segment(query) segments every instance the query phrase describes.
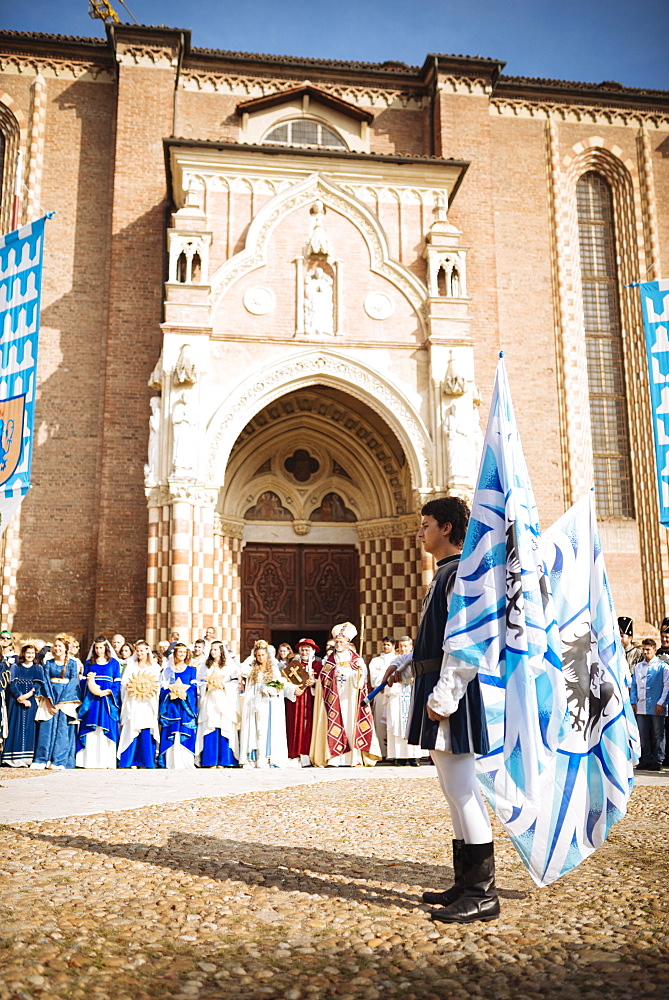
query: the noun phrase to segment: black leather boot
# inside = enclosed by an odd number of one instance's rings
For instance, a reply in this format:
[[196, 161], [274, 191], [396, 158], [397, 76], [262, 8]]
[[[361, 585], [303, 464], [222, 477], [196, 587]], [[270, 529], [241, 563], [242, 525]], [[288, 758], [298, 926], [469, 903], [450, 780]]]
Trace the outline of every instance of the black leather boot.
[[494, 846], [492, 842], [487, 844], [464, 845], [463, 851], [464, 875], [464, 891], [460, 897], [444, 909], [434, 910], [431, 915], [432, 920], [448, 923], [454, 922], [464, 923], [493, 920], [499, 915], [500, 907], [495, 885]]
[[455, 880], [453, 886], [445, 891], [435, 892], [425, 892], [422, 897], [424, 903], [446, 907], [459, 898], [463, 893], [465, 888], [464, 883], [463, 852], [465, 844], [464, 840], [454, 840], [452, 841], [453, 861], [453, 865]]

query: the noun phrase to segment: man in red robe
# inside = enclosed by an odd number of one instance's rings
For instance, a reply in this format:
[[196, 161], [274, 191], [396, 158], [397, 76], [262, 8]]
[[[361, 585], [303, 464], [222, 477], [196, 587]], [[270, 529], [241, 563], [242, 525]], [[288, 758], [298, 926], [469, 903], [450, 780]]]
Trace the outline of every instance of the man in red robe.
[[315, 678], [320, 671], [321, 663], [316, 654], [320, 652], [318, 645], [310, 638], [301, 638], [297, 645], [298, 655], [296, 659], [285, 664], [289, 673], [291, 666], [298, 665], [308, 678], [297, 688], [295, 702], [285, 699], [288, 754], [290, 760], [299, 759], [301, 766], [311, 766], [309, 755], [312, 733]]

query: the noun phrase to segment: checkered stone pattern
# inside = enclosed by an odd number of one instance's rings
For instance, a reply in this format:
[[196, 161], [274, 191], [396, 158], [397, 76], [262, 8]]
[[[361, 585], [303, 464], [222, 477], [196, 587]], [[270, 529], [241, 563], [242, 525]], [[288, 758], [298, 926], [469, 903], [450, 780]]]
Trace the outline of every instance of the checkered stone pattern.
[[167, 637], [169, 626], [169, 595], [171, 560], [170, 539], [170, 508], [167, 504], [153, 509], [158, 512], [155, 530], [156, 537], [155, 544], [155, 595], [153, 604], [155, 627], [155, 639], [147, 638], [149, 642], [155, 643]]
[[20, 550], [21, 546], [20, 531], [20, 522], [21, 512], [19, 508], [3, 533], [2, 568], [2, 575], [1, 579], [2, 591], [0, 610], [0, 620], [2, 628], [12, 629], [16, 607], [17, 574], [20, 561]]
[[381, 639], [386, 635], [398, 636], [405, 633], [415, 636], [419, 620], [423, 594], [422, 577], [422, 555], [416, 544], [415, 535], [366, 539], [360, 542], [360, 613], [365, 616], [365, 651], [368, 657], [378, 649]]
[[234, 650], [239, 651], [241, 640], [241, 571], [242, 539], [223, 535], [216, 533], [214, 537], [213, 578], [212, 590], [213, 594], [213, 610], [212, 623], [218, 637], [223, 639]]
[[44, 156], [44, 146], [46, 119], [47, 95], [46, 81], [39, 73], [33, 80], [32, 89], [32, 110], [30, 132], [30, 142], [28, 154], [26, 221], [32, 221], [42, 214], [40, 202]]

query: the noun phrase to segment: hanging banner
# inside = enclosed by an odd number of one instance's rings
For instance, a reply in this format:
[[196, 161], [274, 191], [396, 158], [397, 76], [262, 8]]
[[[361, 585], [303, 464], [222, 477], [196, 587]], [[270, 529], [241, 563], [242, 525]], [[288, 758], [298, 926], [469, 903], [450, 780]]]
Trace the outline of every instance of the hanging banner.
[[660, 521], [665, 527], [669, 527], [669, 279], [640, 284], [650, 388], [650, 401], [652, 410], [660, 511]]
[[0, 238], [0, 534], [4, 531], [30, 487], [40, 308], [44, 231], [47, 215]]

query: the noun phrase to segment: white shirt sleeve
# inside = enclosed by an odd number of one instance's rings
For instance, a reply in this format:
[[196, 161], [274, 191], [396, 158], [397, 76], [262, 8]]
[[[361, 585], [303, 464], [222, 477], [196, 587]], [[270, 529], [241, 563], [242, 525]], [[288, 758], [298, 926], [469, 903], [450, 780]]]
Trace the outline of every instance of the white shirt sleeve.
[[441, 716], [449, 717], [456, 711], [469, 683], [478, 672], [478, 666], [467, 664], [450, 656], [449, 651], [444, 651], [439, 681], [432, 692], [427, 701], [428, 707]]

